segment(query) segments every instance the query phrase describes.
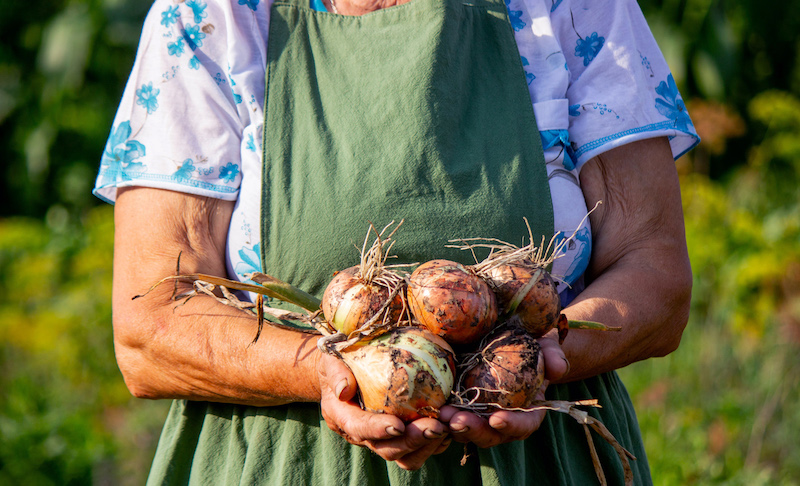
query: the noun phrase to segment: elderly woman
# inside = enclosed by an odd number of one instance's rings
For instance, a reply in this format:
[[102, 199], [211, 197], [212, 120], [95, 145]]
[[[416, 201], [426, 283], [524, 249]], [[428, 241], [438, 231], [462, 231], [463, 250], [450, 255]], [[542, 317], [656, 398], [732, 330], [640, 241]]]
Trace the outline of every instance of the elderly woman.
[[[182, 272], [213, 274], [241, 280], [249, 271], [262, 270], [319, 296], [333, 272], [357, 263], [353, 242], [362, 240], [369, 220], [379, 224], [406, 219], [393, 252], [408, 262], [444, 257], [470, 263], [468, 254], [444, 247], [448, 239], [481, 235], [521, 243], [529, 220], [535, 237], [574, 234], [555, 266], [566, 316], [622, 326], [622, 333], [571, 332], [562, 349], [552, 337], [542, 339], [550, 400], [598, 399], [603, 408], [591, 411], [637, 459], [632, 464], [637, 484], [651, 483], [632, 403], [613, 369], [675, 350], [686, 322], [691, 281], [674, 159], [698, 141], [673, 79], [634, 0], [412, 0], [275, 0], [157, 0], [146, 20], [139, 53], [102, 160], [95, 194], [115, 204], [114, 333], [118, 362], [130, 391], [137, 397], [175, 399], [164, 428], [149, 479], [151, 484], [590, 484], [597, 481], [583, 429], [570, 418], [556, 413], [499, 411], [486, 418], [445, 406], [440, 417], [404, 423], [395, 416], [363, 412], [354, 400], [358, 384], [343, 364], [316, 351], [314, 336], [268, 327], [255, 345], [253, 317], [201, 296], [176, 308], [165, 285], [141, 299], [130, 299], [173, 271], [180, 253]], [[597, 450], [610, 484], [622, 483], [622, 467], [613, 449], [598, 439]], [[470, 444], [465, 465], [458, 465], [466, 449], [451, 442]], [[582, 226], [581, 222], [598, 200], [603, 202]]]

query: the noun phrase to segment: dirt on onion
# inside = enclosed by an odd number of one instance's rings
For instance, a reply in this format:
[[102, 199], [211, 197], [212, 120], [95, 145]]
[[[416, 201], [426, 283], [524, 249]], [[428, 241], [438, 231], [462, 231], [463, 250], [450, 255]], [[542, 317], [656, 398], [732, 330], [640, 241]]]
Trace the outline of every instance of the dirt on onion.
[[[402, 224], [401, 220], [387, 236], [387, 232], [395, 223], [390, 223], [379, 232], [371, 225], [360, 252], [360, 263], [337, 273], [325, 289], [320, 306], [329, 331], [343, 334], [349, 338], [356, 334], [368, 336], [373, 332], [382, 332], [386, 329], [398, 325], [405, 311], [405, 279], [385, 262], [390, 256], [390, 250], [394, 243], [393, 236]], [[370, 247], [368, 243], [371, 235], [375, 236]]]
[[349, 335], [360, 328], [377, 315], [376, 323], [384, 325], [398, 322], [401, 318], [405, 305], [402, 292], [396, 292], [392, 297], [392, 289], [383, 285], [365, 282], [360, 276], [359, 267], [355, 266], [338, 272], [325, 289], [322, 299], [322, 310], [325, 317], [332, 327], [345, 335]]
[[483, 405], [489, 411], [500, 409], [526, 409], [534, 403], [544, 382], [544, 361], [541, 356], [541, 348], [537, 340], [518, 325], [506, 325], [487, 336], [481, 348], [464, 363], [465, 369], [459, 379], [458, 391], [460, 400], [481, 409]]

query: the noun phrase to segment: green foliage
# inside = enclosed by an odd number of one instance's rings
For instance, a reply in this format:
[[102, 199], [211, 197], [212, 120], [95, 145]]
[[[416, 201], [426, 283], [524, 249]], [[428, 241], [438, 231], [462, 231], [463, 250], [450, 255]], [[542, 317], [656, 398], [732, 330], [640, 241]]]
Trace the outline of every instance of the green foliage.
[[101, 207], [89, 212], [84, 222], [86, 231], [76, 228], [54, 231], [39, 221], [21, 218], [0, 220], [0, 387], [4, 394], [0, 406], [0, 484], [88, 484], [94, 482], [143, 484], [143, 475], [152, 456], [152, 446], [166, 412], [164, 403], [147, 403], [131, 399], [116, 367], [112, 344], [110, 293], [113, 224], [111, 207]]
[[751, 149], [746, 164], [735, 171], [724, 185], [694, 173], [684, 177], [682, 183], [687, 235], [694, 275], [692, 315], [680, 349], [668, 357], [637, 364], [622, 371], [638, 409], [656, 485], [711, 484], [800, 484], [800, 451], [794, 431], [800, 430], [800, 413], [795, 405], [800, 399], [800, 205], [800, 148], [795, 141], [800, 139], [800, 100], [785, 92], [770, 91], [756, 97], [749, 103], [753, 118], [764, 123], [761, 143]]
[[67, 215], [75, 221], [83, 210], [97, 203], [90, 193], [94, 177], [117, 104], [132, 64], [141, 25], [148, 3], [135, 0], [38, 0], [34, 3], [14, 0], [0, 2], [0, 155], [3, 161], [0, 177], [3, 189], [0, 193], [0, 217], [12, 215], [42, 216], [55, 205], [67, 210]]

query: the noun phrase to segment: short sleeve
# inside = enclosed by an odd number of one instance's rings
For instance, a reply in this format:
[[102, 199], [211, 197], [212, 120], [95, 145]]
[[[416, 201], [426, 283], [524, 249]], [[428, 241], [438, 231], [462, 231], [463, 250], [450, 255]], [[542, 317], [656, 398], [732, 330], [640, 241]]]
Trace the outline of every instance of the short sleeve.
[[555, 34], [565, 57], [570, 79], [567, 94], [569, 106], [569, 128], [571, 151], [578, 166], [595, 156], [612, 148], [642, 139], [666, 135], [670, 140], [673, 156], [677, 158], [697, 144], [699, 139], [668, 66], [635, 0], [556, 0], [550, 10]]
[[115, 200], [117, 188], [127, 186], [143, 186], [166, 189], [230, 200], [237, 199], [241, 178], [241, 153], [248, 140], [243, 140], [244, 122], [236, 105], [241, 102], [233, 87], [225, 41], [232, 15], [223, 2], [192, 0], [178, 3], [171, 0], [156, 0], [146, 18], [135, 62], [103, 153], [94, 192], [100, 198], [110, 202]]

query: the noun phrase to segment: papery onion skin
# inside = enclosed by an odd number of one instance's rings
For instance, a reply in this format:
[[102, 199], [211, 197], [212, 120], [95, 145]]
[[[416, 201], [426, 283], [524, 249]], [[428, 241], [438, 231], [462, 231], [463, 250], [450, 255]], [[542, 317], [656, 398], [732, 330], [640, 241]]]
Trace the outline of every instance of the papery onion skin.
[[495, 295], [483, 279], [475, 275], [459, 263], [446, 260], [433, 260], [423, 264], [416, 269], [409, 278], [408, 299], [410, 312], [421, 324], [453, 345], [468, 344], [477, 341], [493, 328], [497, 319], [497, 307]]
[[[386, 287], [374, 284], [367, 284], [357, 277], [359, 266], [353, 266], [337, 273], [326, 288], [323, 294], [321, 307], [326, 320], [337, 330], [347, 335], [359, 328], [376, 314], [389, 298], [391, 291]], [[397, 322], [401, 317], [403, 306], [402, 296], [398, 293], [388, 310], [389, 314], [388, 319], [393, 322]]]
[[480, 351], [481, 359], [478, 365], [466, 371], [462, 383], [465, 390], [475, 386], [477, 391], [467, 393], [467, 398], [478, 397], [473, 404], [496, 404], [503, 408], [529, 408], [533, 403], [544, 382], [544, 361], [541, 355], [541, 348], [537, 340], [524, 330], [517, 326], [512, 326], [488, 337], [486, 347]]
[[451, 347], [441, 338], [425, 329], [414, 327], [400, 327], [367, 341], [362, 341], [341, 351], [342, 359], [352, 371], [358, 385], [364, 409], [374, 413], [385, 413], [397, 416], [406, 423], [425, 416], [438, 417], [439, 410], [447, 401], [455, 383], [455, 356]]
[[516, 316], [519, 320], [521, 325], [534, 337], [540, 337], [555, 327], [558, 321], [562, 308], [555, 281], [549, 273], [542, 268], [532, 268], [515, 265], [502, 265], [492, 269], [488, 273], [488, 280], [497, 297], [499, 306], [503, 313]]

